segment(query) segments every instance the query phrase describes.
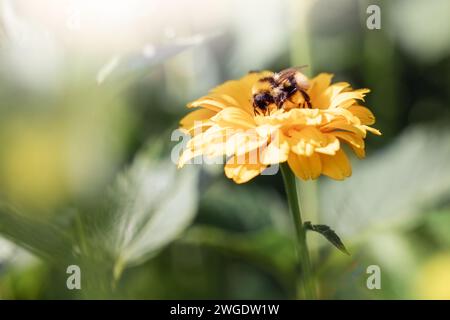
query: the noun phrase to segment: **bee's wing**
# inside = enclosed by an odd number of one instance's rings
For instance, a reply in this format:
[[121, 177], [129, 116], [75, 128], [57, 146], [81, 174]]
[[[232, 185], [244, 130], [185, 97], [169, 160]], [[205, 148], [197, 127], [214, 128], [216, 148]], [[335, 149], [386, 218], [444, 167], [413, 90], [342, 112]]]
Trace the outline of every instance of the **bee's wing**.
[[301, 66], [288, 68], [283, 70], [276, 74], [276, 77], [277, 81], [281, 83], [286, 80], [290, 77], [294, 75], [301, 70], [307, 67], [307, 65], [303, 65]]
[[295, 68], [298, 70], [302, 70], [308, 67], [308, 65], [303, 65], [294, 67]]

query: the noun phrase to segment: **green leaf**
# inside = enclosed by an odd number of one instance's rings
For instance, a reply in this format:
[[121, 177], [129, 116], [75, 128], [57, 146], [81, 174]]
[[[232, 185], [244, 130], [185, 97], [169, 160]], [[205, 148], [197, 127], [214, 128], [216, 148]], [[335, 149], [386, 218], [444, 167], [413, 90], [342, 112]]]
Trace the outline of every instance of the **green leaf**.
[[191, 223], [197, 211], [198, 191], [197, 185], [198, 175], [196, 168], [189, 166], [178, 171], [170, 159], [160, 157], [160, 151], [153, 148], [138, 155], [131, 166], [123, 173], [119, 175], [114, 185], [106, 197], [107, 206], [103, 215], [96, 215], [95, 221], [89, 221], [84, 224], [91, 229], [90, 243], [101, 244], [115, 261], [114, 272], [116, 280], [127, 266], [140, 264], [153, 256], [161, 249], [179, 236]]
[[308, 221], [304, 223], [304, 226], [307, 231], [308, 230], [316, 232], [322, 235], [332, 244], [338, 249], [342, 252], [348, 255], [350, 255], [350, 254], [346, 248], [337, 234], [329, 226], [320, 224], [316, 225], [310, 224], [312, 223]]
[[152, 46], [147, 44], [143, 47], [126, 55], [113, 55], [108, 62], [98, 71], [96, 79], [98, 84], [102, 84], [113, 72], [117, 72], [119, 74], [115, 78], [126, 78], [130, 73], [139, 74], [147, 74], [149, 69], [149, 68], [163, 63], [167, 60], [186, 50], [202, 44], [203, 43], [218, 36], [220, 34], [212, 32], [208, 34], [195, 34], [189, 37], [183, 38], [178, 38], [171, 41], [168, 44], [157, 47]]
[[342, 181], [322, 180], [320, 187], [321, 221], [336, 228], [341, 236], [356, 238], [366, 236], [373, 230], [380, 231], [394, 228], [407, 227], [422, 217], [426, 213], [435, 208], [447, 198], [450, 191], [450, 131], [447, 126], [433, 125], [422, 125], [408, 129], [389, 146], [375, 154], [371, 155], [363, 161], [353, 161], [353, 173], [351, 178]]
[[0, 204], [0, 234], [7, 239], [35, 254], [47, 260], [54, 260], [66, 257], [72, 253], [72, 242], [69, 235], [53, 224], [31, 217], [22, 214], [12, 207], [5, 204]]

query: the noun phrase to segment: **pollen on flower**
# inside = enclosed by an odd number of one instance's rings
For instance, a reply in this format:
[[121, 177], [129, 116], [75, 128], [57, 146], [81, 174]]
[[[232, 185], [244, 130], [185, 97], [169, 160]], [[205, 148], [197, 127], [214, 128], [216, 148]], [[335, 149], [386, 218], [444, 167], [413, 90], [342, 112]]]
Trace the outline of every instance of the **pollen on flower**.
[[[258, 175], [270, 165], [286, 162], [297, 177], [304, 180], [317, 179], [321, 174], [340, 181], [351, 175], [351, 164], [342, 147], [346, 143], [360, 159], [365, 156], [365, 140], [367, 131], [380, 136], [380, 131], [371, 127], [376, 121], [372, 111], [360, 104], [370, 89], [353, 89], [348, 83], [342, 82], [332, 84], [332, 74], [322, 73], [311, 79], [305, 78], [297, 79], [303, 83], [295, 89], [286, 84], [286, 92], [277, 97], [278, 91], [272, 92], [272, 97], [260, 96], [260, 88], [267, 90], [271, 85], [271, 80], [267, 80], [270, 75], [278, 75], [268, 71], [251, 73], [238, 80], [229, 81], [211, 90], [209, 94], [188, 104], [188, 108], [197, 108], [181, 120], [181, 128], [193, 136], [179, 160], [178, 166], [181, 167], [193, 158], [202, 155], [207, 157], [226, 156], [228, 160], [225, 165], [225, 175], [237, 183], [244, 183]], [[291, 82], [296, 83], [295, 77]]]

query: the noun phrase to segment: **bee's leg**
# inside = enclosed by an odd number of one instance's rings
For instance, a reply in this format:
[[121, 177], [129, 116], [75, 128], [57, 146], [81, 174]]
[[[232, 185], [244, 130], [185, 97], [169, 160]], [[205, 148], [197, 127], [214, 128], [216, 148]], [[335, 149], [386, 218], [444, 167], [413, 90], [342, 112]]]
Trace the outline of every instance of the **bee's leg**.
[[283, 108], [283, 104], [285, 103], [287, 99], [282, 97], [278, 99], [275, 103], [276, 107], [277, 105], [277, 110], [281, 109]]
[[312, 105], [311, 104], [309, 95], [302, 89], [298, 88], [299, 91], [302, 95], [308, 108], [312, 108]]
[[295, 105], [296, 103], [294, 101], [293, 102], [291, 98], [289, 98], [285, 101], [291, 102], [290, 103]]
[[274, 102], [277, 108], [278, 109], [282, 109], [283, 105], [288, 98], [286, 96], [282, 95], [281, 95], [276, 98], [278, 99], [274, 99]]

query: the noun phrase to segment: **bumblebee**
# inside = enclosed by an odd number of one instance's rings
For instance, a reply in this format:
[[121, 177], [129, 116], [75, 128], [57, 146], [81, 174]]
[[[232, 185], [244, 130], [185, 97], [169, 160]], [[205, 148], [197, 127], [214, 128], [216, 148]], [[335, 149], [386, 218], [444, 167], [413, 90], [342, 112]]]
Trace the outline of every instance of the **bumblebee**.
[[306, 66], [289, 68], [260, 79], [252, 88], [252, 102], [255, 115], [263, 113], [263, 115], [270, 114], [270, 110], [274, 108], [279, 109], [283, 108], [288, 109], [295, 107], [304, 107], [311, 108], [310, 98], [306, 91], [309, 87], [309, 83], [307, 77], [299, 71]]

